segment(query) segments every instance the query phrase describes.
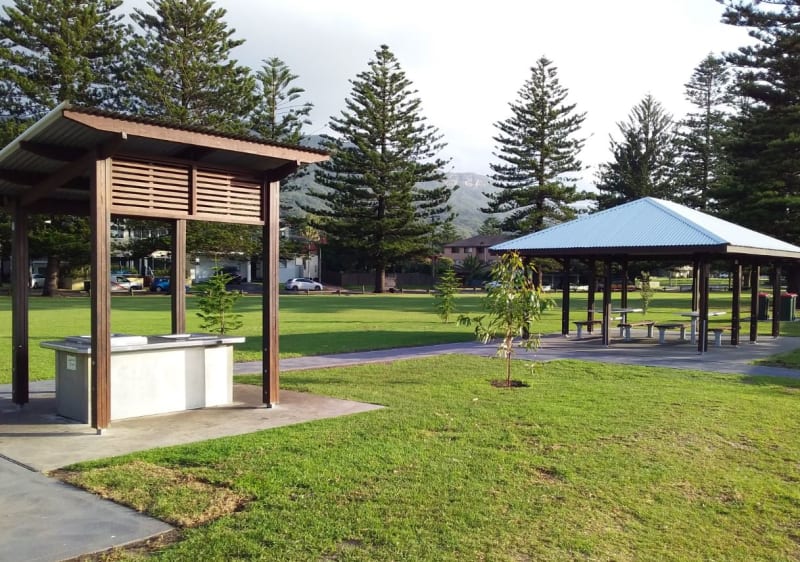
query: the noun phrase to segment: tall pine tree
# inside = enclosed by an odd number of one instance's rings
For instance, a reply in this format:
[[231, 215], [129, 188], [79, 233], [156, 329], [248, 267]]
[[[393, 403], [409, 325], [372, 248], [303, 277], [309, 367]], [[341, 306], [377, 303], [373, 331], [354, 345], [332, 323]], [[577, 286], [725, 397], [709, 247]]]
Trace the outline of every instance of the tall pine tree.
[[688, 206], [702, 210], [709, 210], [711, 193], [727, 178], [727, 163], [725, 144], [730, 132], [731, 105], [730, 74], [724, 59], [709, 54], [694, 71], [689, 81], [685, 86], [685, 96], [694, 108], [679, 124], [676, 135], [676, 145], [679, 152], [679, 163], [677, 169], [677, 185], [682, 203]]
[[727, 8], [723, 16], [724, 23], [748, 28], [756, 42], [728, 55], [728, 61], [737, 69], [736, 92], [744, 101], [740, 114], [734, 121], [733, 139], [730, 144], [731, 181], [714, 192], [719, 202], [720, 212], [725, 218], [796, 244], [800, 243], [800, 134], [800, 3], [795, 0], [773, 0], [761, 3], [726, 2]]
[[125, 63], [126, 38], [130, 35], [130, 27], [122, 23], [123, 14], [118, 12], [123, 0], [15, 0], [12, 4], [3, 7], [4, 16], [0, 17], [0, 99], [2, 115], [17, 121], [36, 120], [63, 100], [85, 105], [118, 108], [122, 102], [123, 78]]
[[660, 103], [649, 94], [633, 108], [626, 122], [618, 123], [622, 139], [618, 141], [612, 138], [610, 144], [613, 160], [600, 165], [596, 186], [600, 193], [598, 197], [598, 207], [604, 209], [647, 196], [671, 200], [678, 198], [674, 181], [675, 167], [674, 125], [671, 115], [666, 112]]
[[[120, 108], [124, 103], [123, 76], [126, 68], [125, 45], [130, 32], [128, 26], [122, 23], [123, 14], [118, 12], [123, 0], [17, 0], [4, 7], [0, 23], [0, 133], [3, 146], [60, 102], [66, 101], [93, 106]], [[47, 256], [47, 272], [43, 295], [56, 295], [60, 260], [69, 260], [73, 266], [88, 264], [88, 224], [85, 218], [58, 215], [32, 217], [30, 243], [33, 256]], [[9, 247], [9, 241], [2, 240], [4, 251]]]
[[310, 124], [309, 114], [313, 108], [313, 103], [300, 101], [306, 90], [293, 84], [298, 78], [281, 59], [274, 57], [263, 62], [263, 67], [256, 73], [259, 102], [251, 120], [251, 129], [257, 134], [269, 140], [293, 144], [299, 143], [303, 137], [303, 127]]
[[[256, 73], [258, 104], [250, 120], [250, 129], [266, 140], [299, 145], [303, 138], [303, 127], [311, 123], [309, 115], [314, 106], [310, 101], [301, 101], [305, 90], [293, 84], [298, 78], [281, 59], [274, 57], [263, 62], [263, 67]], [[291, 193], [299, 190], [298, 181], [309, 173], [307, 168], [302, 168], [281, 182], [281, 210], [284, 216], [284, 221], [290, 220], [294, 228], [299, 228], [298, 218], [289, 216], [294, 207]]]
[[131, 17], [144, 34], [138, 38], [135, 54], [136, 65], [132, 73], [130, 86], [140, 113], [164, 118], [180, 125], [205, 126], [228, 132], [243, 132], [247, 130], [247, 119], [255, 105], [255, 81], [247, 67], [241, 66], [232, 57], [232, 50], [245, 41], [232, 38], [235, 32], [224, 21], [225, 9], [215, 7], [210, 0], [151, 0], [148, 4], [152, 13], [135, 7]]
[[[327, 140], [326, 147], [332, 151], [331, 159], [321, 165], [316, 175], [317, 182], [329, 189], [310, 192], [323, 205], [318, 208], [303, 207], [315, 215], [314, 225], [327, 233], [331, 245], [358, 255], [362, 264], [375, 269], [375, 292], [385, 291], [385, 274], [387, 267], [430, 254], [432, 236], [442, 223], [452, 219], [450, 207], [447, 202], [453, 190], [444, 186], [446, 162], [436, 156], [444, 146], [436, 128], [427, 124], [421, 112], [421, 102], [393, 53], [384, 44], [376, 53], [368, 68], [351, 81], [352, 91], [340, 116], [331, 118], [330, 126], [337, 136]], [[423, 189], [417, 185], [423, 182], [434, 182], [437, 186]]]
[[576, 136], [585, 118], [585, 113], [577, 113], [575, 104], [566, 103], [568, 92], [558, 81], [557, 70], [547, 58], [541, 57], [531, 69], [531, 76], [518, 92], [519, 99], [510, 105], [512, 116], [495, 124], [500, 132], [494, 139], [499, 149], [495, 155], [502, 163], [491, 164], [493, 185], [501, 190], [497, 192], [485, 194], [490, 202], [483, 212], [502, 215], [502, 230], [514, 233], [537, 231], [557, 223], [572, 219], [577, 214], [571, 204], [588, 197], [586, 193], [576, 191], [574, 176], [583, 169], [578, 156], [585, 140]]

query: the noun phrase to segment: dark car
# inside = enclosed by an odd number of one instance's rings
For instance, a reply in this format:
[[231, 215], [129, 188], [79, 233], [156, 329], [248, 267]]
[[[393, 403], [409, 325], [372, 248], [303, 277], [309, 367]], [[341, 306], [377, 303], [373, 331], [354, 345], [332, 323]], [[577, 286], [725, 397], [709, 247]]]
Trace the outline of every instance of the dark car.
[[[150, 291], [154, 292], [165, 293], [169, 293], [171, 289], [171, 281], [169, 277], [155, 277], [152, 281], [150, 285]], [[186, 284], [185, 288], [187, 293], [190, 292], [190, 286]]]
[[219, 268], [218, 273], [225, 274], [231, 277], [231, 279], [227, 284], [241, 284], [244, 280], [238, 268], [234, 266], [226, 266]]

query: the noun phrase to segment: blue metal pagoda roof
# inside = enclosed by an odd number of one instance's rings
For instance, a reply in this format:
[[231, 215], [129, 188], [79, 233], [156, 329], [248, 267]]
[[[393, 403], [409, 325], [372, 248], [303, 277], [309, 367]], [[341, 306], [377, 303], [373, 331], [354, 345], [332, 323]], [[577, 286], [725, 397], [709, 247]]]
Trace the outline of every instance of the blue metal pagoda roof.
[[641, 199], [598, 212], [505, 242], [492, 246], [490, 250], [499, 252], [516, 251], [524, 255], [570, 257], [620, 254], [634, 256], [683, 256], [701, 253], [779, 257], [800, 259], [799, 247], [676, 203], [649, 197]]

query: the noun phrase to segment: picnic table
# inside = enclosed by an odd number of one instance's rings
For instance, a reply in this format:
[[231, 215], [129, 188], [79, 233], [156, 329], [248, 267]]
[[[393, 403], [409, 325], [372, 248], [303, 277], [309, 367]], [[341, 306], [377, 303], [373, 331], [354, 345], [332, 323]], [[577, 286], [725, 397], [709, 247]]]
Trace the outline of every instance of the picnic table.
[[[681, 316], [688, 317], [690, 318], [690, 341], [693, 345], [696, 343], [697, 331], [697, 321], [700, 315], [700, 311], [694, 311], [690, 312], [680, 313]], [[724, 311], [709, 311], [707, 316], [711, 317], [720, 316], [726, 314]]]

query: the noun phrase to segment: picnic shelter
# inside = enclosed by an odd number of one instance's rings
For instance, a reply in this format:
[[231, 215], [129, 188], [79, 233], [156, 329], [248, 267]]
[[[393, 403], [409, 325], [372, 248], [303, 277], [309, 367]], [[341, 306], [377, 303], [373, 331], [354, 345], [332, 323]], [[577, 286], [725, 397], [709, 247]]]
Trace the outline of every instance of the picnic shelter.
[[[772, 336], [779, 336], [779, 304], [781, 269], [789, 264], [796, 266], [800, 261], [800, 247], [782, 241], [674, 202], [646, 197], [615, 207], [594, 213], [492, 246], [491, 250], [497, 253], [516, 252], [525, 258], [552, 258], [560, 260], [563, 270], [562, 335], [569, 335], [570, 297], [569, 275], [572, 264], [580, 260], [588, 264], [589, 276], [587, 322], [590, 329], [595, 322], [601, 325], [603, 345], [610, 345], [610, 325], [612, 318], [612, 286], [614, 279], [612, 267], [616, 264], [620, 270], [620, 309], [628, 309], [628, 263], [632, 260], [659, 260], [693, 264], [694, 274], [692, 312], [696, 312], [700, 331], [697, 339], [698, 351], [708, 351], [709, 290], [710, 267], [712, 262], [724, 261], [729, 264], [732, 275], [731, 345], [738, 345], [740, 340], [742, 276], [744, 267], [750, 267], [750, 291], [749, 337], [751, 342], [757, 341], [758, 322], [757, 311], [760, 268], [768, 265], [773, 269]], [[603, 263], [601, 320], [595, 320], [596, 264]]]
[[90, 216], [91, 242], [91, 425], [100, 432], [110, 424], [110, 240], [111, 217], [163, 220], [171, 224], [171, 327], [173, 335], [186, 332], [184, 272], [186, 260], [186, 227], [189, 220], [252, 225], [262, 228], [264, 277], [262, 336], [262, 398], [267, 407], [279, 402], [278, 339], [278, 262], [280, 181], [304, 165], [327, 160], [327, 153], [311, 148], [268, 142], [252, 136], [227, 134], [199, 127], [175, 125], [160, 120], [61, 103], [0, 151], [0, 195], [3, 207], [13, 218], [12, 267], [12, 400], [20, 407], [29, 401], [29, 340], [28, 325], [29, 217], [37, 213]]

